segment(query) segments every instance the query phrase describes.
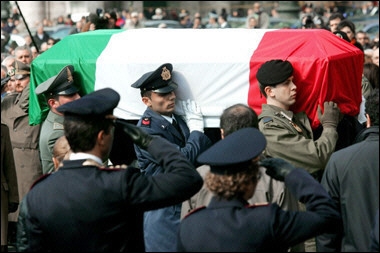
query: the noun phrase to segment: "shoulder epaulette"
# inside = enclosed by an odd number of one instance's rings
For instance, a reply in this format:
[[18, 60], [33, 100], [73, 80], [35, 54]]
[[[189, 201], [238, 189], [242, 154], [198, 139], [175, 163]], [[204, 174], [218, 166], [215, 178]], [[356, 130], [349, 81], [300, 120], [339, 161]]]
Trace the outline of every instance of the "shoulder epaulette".
[[268, 202], [262, 202], [260, 203], [256, 203], [245, 206], [248, 208], [253, 208], [261, 206], [267, 206], [271, 204]]
[[120, 165], [104, 167], [100, 167], [98, 168], [99, 170], [112, 171], [117, 171], [127, 169], [128, 166], [124, 164]]
[[151, 123], [151, 117], [146, 117], [142, 118], [141, 122], [141, 126], [144, 127], [150, 127]]
[[268, 123], [274, 120], [270, 117], [263, 117], [262, 119], [264, 124]]
[[52, 174], [53, 173], [48, 173], [44, 174], [41, 176], [36, 180], [34, 182], [31, 186], [30, 188], [31, 190], [34, 186], [42, 181]]
[[63, 124], [55, 122], [54, 121], [53, 128], [55, 130], [63, 130], [64, 128]]
[[193, 214], [198, 211], [206, 208], [206, 206], [201, 206], [192, 210], [183, 217], [185, 218], [189, 216], [189, 215]]

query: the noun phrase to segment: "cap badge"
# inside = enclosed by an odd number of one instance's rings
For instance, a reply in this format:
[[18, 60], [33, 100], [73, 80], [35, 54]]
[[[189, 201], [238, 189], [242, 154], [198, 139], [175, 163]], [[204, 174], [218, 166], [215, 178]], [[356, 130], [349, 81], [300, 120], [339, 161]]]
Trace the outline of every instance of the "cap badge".
[[171, 74], [169, 70], [165, 67], [163, 67], [161, 75], [162, 79], [166, 81], [170, 79], [171, 78]]
[[72, 82], [73, 80], [73, 78], [71, 72], [69, 68], [67, 68], [67, 78], [68, 82]]
[[11, 68], [8, 72], [8, 76], [12, 76], [15, 75], [15, 71], [16, 69], [15, 68]]

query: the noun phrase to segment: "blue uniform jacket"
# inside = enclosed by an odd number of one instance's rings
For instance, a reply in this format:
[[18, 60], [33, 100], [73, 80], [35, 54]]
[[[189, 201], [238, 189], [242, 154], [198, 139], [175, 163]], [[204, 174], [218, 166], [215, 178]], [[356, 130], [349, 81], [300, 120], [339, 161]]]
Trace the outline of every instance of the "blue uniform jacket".
[[[185, 139], [182, 138], [181, 135], [173, 125], [160, 115], [149, 108], [147, 108], [142, 117], [137, 124], [141, 128], [148, 133], [152, 135], [158, 135], [177, 145], [178, 149], [187, 157], [190, 162], [197, 166], [196, 161], [197, 156], [212, 145], [211, 140], [203, 133], [198, 131], [194, 131], [190, 133], [185, 121], [179, 115], [174, 115], [181, 129]], [[176, 250], [177, 231], [180, 220], [181, 206], [181, 202], [179, 204], [152, 211], [145, 212], [144, 217], [144, 234], [146, 251], [151, 251], [172, 252]], [[148, 175], [155, 175], [162, 172], [162, 168], [152, 156], [148, 153], [135, 145], [136, 154], [139, 166], [142, 172]]]
[[[24, 229], [18, 228], [18, 251], [59, 252], [144, 252], [143, 235], [143, 212], [169, 205], [180, 203], [194, 194], [202, 187], [203, 180], [192, 164], [179, 152], [175, 146], [160, 137], [153, 140], [148, 149], [160, 164], [165, 164], [165, 173], [153, 177], [142, 175], [137, 168], [129, 167], [125, 169], [109, 169], [96, 166], [88, 160], [66, 160], [60, 169], [41, 180], [29, 191], [20, 208], [19, 225], [24, 224]], [[22, 236], [28, 240], [22, 240]]]
[[213, 198], [207, 207], [195, 210], [182, 220], [178, 235], [178, 252], [251, 252], [256, 251], [279, 252], [286, 252], [289, 247], [313, 237], [325, 231], [331, 231], [339, 225], [341, 221], [339, 213], [331, 198], [321, 185], [303, 169], [295, 169], [285, 179], [285, 184], [294, 195], [302, 202], [306, 204], [307, 212], [284, 211], [277, 204], [253, 205], [249, 206], [246, 201], [235, 199], [230, 201]]

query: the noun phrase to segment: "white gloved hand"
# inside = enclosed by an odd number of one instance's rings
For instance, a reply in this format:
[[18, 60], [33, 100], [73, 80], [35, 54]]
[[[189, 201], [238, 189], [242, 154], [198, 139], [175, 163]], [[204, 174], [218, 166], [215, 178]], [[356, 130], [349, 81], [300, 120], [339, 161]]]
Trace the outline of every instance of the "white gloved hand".
[[191, 132], [195, 130], [199, 131], [203, 133], [204, 131], [204, 125], [203, 116], [200, 108], [197, 103], [193, 100], [187, 99], [189, 100], [184, 101], [180, 101], [182, 105], [183, 106], [181, 106], [183, 110], [185, 115], [184, 116], [185, 121], [186, 121], [190, 131]]

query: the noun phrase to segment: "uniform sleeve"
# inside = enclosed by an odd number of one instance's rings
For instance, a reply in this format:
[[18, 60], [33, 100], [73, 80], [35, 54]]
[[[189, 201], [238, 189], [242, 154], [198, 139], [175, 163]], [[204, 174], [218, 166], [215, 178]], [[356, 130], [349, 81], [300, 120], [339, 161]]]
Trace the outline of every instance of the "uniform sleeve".
[[311, 175], [302, 169], [296, 169], [289, 174], [285, 179], [285, 183], [291, 192], [300, 202], [304, 203], [306, 207], [306, 211], [301, 211], [295, 212], [278, 210], [277, 222], [273, 222], [275, 232], [280, 240], [293, 245], [299, 243], [307, 239], [321, 234], [322, 233], [336, 233], [341, 225], [341, 217], [337, 207], [329, 195], [319, 182], [312, 178]]
[[195, 168], [185, 156], [178, 150], [177, 146], [163, 138], [157, 137], [152, 142], [147, 150], [163, 170], [162, 172], [154, 175], [146, 175], [139, 173], [133, 173], [126, 184], [134, 187], [129, 187], [129, 198], [132, 205], [139, 205], [145, 210], [150, 210], [180, 203], [189, 198], [201, 189], [203, 182], [202, 178]]
[[8, 203], [19, 203], [18, 183], [17, 178], [14, 158], [12, 146], [9, 133], [9, 128], [5, 125], [2, 124], [1, 130], [2, 140], [2, 146], [1, 148], [4, 153], [2, 155], [4, 160], [3, 161], [2, 168], [6, 182], [1, 182], [6, 185], [1, 186], [6, 188], [8, 192]]
[[260, 121], [259, 126], [260, 131], [265, 135], [268, 144], [266, 150], [268, 156], [276, 157], [280, 157], [291, 163], [295, 166], [304, 168], [311, 174], [324, 168], [335, 147], [338, 136], [338, 134], [335, 129], [329, 128], [324, 129], [319, 139], [315, 141], [313, 139], [309, 139], [298, 133], [287, 128], [280, 123], [275, 121], [270, 122], [265, 124]]

